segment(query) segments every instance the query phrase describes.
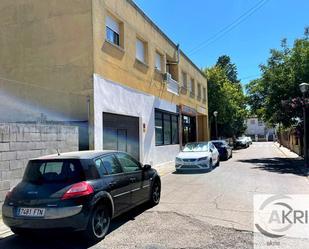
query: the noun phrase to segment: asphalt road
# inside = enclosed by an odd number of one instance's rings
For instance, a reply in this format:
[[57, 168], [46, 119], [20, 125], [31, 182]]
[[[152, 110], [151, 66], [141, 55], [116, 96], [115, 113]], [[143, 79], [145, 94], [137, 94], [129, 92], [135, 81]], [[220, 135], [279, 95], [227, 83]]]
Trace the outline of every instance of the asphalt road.
[[[94, 245], [88, 245], [81, 240], [78, 235], [60, 235], [56, 237], [51, 235], [45, 235], [39, 238], [22, 239], [12, 234], [0, 241], [0, 249], [40, 249], [75, 248], [79, 249], [94, 248], [118, 248], [223, 248], [253, 248], [253, 197], [255, 193], [276, 194], [309, 194], [309, 182], [293, 164], [293, 160], [288, 158], [271, 143], [255, 143], [248, 149], [234, 151], [233, 158], [228, 161], [224, 162], [210, 173], [180, 174], [172, 173], [162, 178], [162, 197], [159, 205], [151, 209], [144, 206], [135, 209], [127, 214], [116, 219], [113, 223], [110, 233], [101, 243]], [[301, 246], [297, 246], [293, 239], [289, 244], [295, 248], [309, 248], [309, 244], [306, 240]]]

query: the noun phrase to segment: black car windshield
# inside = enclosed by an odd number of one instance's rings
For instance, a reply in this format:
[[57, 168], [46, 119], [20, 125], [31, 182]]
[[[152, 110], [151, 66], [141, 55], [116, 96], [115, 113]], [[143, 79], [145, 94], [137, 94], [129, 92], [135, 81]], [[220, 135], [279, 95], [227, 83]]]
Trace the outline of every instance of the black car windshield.
[[208, 150], [208, 143], [189, 143], [191, 144], [187, 144], [184, 148], [183, 151], [186, 152], [207, 152]]
[[62, 183], [67, 182], [74, 183], [79, 182], [85, 180], [85, 176], [83, 172], [82, 167], [78, 160], [33, 160], [28, 163], [23, 179], [23, 181], [37, 184], [50, 183]]
[[215, 146], [216, 148], [220, 148], [224, 146], [226, 144], [223, 142], [212, 142]]

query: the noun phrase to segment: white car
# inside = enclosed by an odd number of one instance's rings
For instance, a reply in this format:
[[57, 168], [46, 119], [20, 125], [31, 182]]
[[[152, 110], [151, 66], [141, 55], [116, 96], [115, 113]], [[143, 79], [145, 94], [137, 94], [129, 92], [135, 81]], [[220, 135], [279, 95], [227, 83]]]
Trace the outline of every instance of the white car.
[[214, 166], [219, 166], [220, 161], [219, 158], [219, 153], [215, 146], [210, 142], [197, 142], [193, 143], [189, 143], [184, 147], [183, 151], [178, 154], [175, 161], [176, 171], [187, 170], [194, 170], [198, 169], [203, 170], [207, 170], [211, 171]]
[[252, 145], [252, 141], [251, 137], [247, 136], [246, 137], [246, 138], [250, 145], [251, 143]]

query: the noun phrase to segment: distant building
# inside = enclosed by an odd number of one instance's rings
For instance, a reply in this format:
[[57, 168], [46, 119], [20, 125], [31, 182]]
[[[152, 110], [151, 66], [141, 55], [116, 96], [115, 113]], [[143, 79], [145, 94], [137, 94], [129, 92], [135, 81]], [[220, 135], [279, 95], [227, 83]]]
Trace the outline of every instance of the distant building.
[[264, 140], [268, 141], [270, 140], [274, 140], [275, 130], [274, 128], [269, 127], [261, 120], [256, 117], [251, 117], [246, 120], [246, 122], [247, 128], [245, 133], [246, 135], [252, 137], [255, 141], [256, 139], [260, 140]]

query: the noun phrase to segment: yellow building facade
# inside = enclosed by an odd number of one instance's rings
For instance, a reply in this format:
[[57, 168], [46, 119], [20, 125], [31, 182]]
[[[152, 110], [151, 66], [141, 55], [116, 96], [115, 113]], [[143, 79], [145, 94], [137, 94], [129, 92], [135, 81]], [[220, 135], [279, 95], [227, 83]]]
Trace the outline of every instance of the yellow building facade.
[[181, 51], [180, 47], [168, 38], [143, 12], [132, 0], [55, 0], [49, 1], [31, 0], [24, 2], [13, 0], [5, 0], [0, 3], [1, 36], [0, 41], [0, 95], [6, 104], [0, 104], [0, 113], [3, 121], [48, 121], [87, 122], [88, 134], [81, 135], [81, 139], [86, 139], [90, 149], [115, 149], [127, 151], [143, 162], [158, 165], [172, 162], [182, 145], [188, 142], [209, 140], [207, 94], [207, 80], [197, 66]]

